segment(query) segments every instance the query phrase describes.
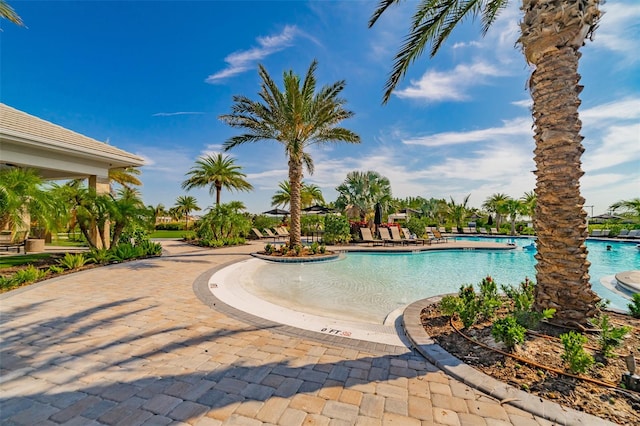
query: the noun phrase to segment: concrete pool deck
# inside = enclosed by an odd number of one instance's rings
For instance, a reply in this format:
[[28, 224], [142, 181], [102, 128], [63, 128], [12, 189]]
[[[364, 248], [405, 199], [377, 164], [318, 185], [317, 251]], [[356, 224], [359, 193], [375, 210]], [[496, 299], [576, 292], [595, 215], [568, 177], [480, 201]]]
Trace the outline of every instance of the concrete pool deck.
[[[216, 301], [206, 284], [216, 270], [248, 258], [250, 253], [261, 248], [265, 242], [214, 250], [197, 248], [175, 241], [162, 241], [165, 252], [162, 257], [97, 268], [60, 277], [0, 295], [0, 312], [2, 316], [0, 372], [0, 424], [158, 425], [179, 424], [216, 425], [377, 425], [388, 424], [411, 425], [551, 425], [549, 421], [488, 395], [443, 372], [412, 347], [345, 338], [327, 333], [311, 332], [259, 318]], [[563, 423], [589, 424], [589, 418], [567, 409]]]

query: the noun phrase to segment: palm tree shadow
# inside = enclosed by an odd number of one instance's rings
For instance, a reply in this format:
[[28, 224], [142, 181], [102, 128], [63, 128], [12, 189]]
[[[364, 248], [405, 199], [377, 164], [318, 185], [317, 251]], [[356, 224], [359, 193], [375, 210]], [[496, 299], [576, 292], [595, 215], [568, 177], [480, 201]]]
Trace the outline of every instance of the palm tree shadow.
[[[19, 323], [22, 312], [14, 311], [3, 314], [3, 323], [12, 325], [2, 330], [2, 393], [0, 397], [0, 424], [29, 416], [31, 407], [46, 405], [47, 419], [31, 418], [36, 422], [48, 420], [63, 423], [78, 415], [99, 422], [112, 423], [117, 415], [141, 416], [147, 418], [160, 414], [178, 421], [192, 422], [212, 410], [226, 410], [232, 404], [254, 401], [265, 402], [273, 398], [291, 398], [298, 394], [315, 394], [319, 392], [333, 392], [341, 388], [368, 389], [372, 386], [384, 386], [384, 382], [417, 378], [438, 369], [407, 349], [403, 354], [378, 353], [362, 355], [354, 348], [346, 349], [339, 346], [310, 345], [300, 338], [282, 338], [273, 325], [248, 325], [228, 329], [193, 323], [186, 327], [210, 328], [208, 332], [184, 335], [184, 326], [148, 328], [142, 333], [119, 333], [110, 338], [110, 327], [120, 327], [135, 319], [134, 314], [156, 307], [133, 304], [141, 298], [130, 298], [116, 301], [42, 322]], [[151, 399], [171, 396], [177, 403], [160, 413]], [[25, 381], [45, 382], [44, 386], [22, 386]], [[293, 345], [307, 348], [305, 352]]]

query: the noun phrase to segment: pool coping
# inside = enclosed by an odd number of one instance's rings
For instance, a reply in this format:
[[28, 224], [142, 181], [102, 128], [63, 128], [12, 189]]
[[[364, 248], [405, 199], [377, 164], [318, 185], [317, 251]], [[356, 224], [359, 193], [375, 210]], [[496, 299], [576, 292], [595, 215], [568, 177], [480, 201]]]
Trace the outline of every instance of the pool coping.
[[479, 390], [495, 398], [502, 403], [506, 403], [553, 422], [565, 425], [586, 424], [615, 425], [616, 424], [599, 417], [570, 408], [526, 392], [491, 377], [470, 366], [448, 352], [438, 344], [426, 332], [420, 321], [420, 314], [425, 307], [442, 299], [443, 295], [417, 300], [407, 307], [402, 316], [402, 321], [406, 336], [411, 341], [414, 348], [424, 357], [446, 373], [469, 386]]

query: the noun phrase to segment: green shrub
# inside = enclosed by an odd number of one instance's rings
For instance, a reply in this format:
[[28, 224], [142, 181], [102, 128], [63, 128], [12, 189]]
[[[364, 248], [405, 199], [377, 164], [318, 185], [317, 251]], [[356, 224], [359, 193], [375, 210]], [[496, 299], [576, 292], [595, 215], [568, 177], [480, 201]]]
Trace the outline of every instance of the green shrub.
[[328, 244], [334, 244], [347, 243], [350, 241], [351, 237], [349, 221], [346, 217], [333, 214], [329, 214], [324, 216], [324, 229], [323, 240]]
[[514, 348], [516, 344], [524, 343], [526, 330], [523, 326], [518, 323], [515, 317], [511, 316], [506, 317], [502, 318], [495, 321], [492, 327], [492, 335], [496, 340], [504, 343], [510, 350]]
[[147, 240], [145, 241], [144, 241], [139, 245], [143, 251], [146, 256], [160, 256], [162, 253], [162, 245], [148, 240]]
[[530, 311], [532, 308], [534, 300], [534, 296], [535, 284], [526, 277], [525, 280], [520, 283], [519, 287], [516, 288], [512, 286], [503, 286], [501, 287], [506, 296], [513, 301], [514, 307], [514, 311]]
[[443, 314], [448, 316], [452, 316], [458, 312], [461, 308], [461, 299], [457, 296], [448, 295], [443, 297], [440, 301], [439, 306], [440, 310]]
[[144, 256], [144, 252], [142, 248], [134, 246], [128, 243], [122, 243], [110, 249], [112, 257], [114, 261], [120, 262]]
[[316, 254], [319, 252], [319, 248], [320, 246], [318, 242], [313, 242], [309, 247], [309, 252], [312, 254]]
[[84, 254], [80, 253], [74, 254], [70, 253], [66, 253], [64, 257], [58, 260], [58, 264], [66, 269], [71, 270], [78, 269], [87, 263], [88, 258], [85, 258]]
[[10, 290], [19, 285], [13, 278], [13, 276], [9, 277], [0, 277], [0, 289], [5, 290]]
[[13, 280], [18, 284], [29, 283], [34, 282], [38, 280], [43, 278], [46, 274], [46, 272], [39, 269], [32, 265], [28, 265], [27, 267], [23, 269], [16, 272], [13, 276]]
[[524, 327], [531, 329], [536, 328], [543, 319], [551, 319], [557, 310], [552, 308], [539, 312], [533, 311], [534, 294], [535, 288], [535, 283], [526, 278], [520, 283], [519, 287], [515, 288], [511, 286], [502, 286], [502, 289], [505, 294], [512, 302], [513, 306], [512, 313], [517, 322]]
[[415, 235], [419, 238], [423, 237], [425, 234], [425, 229], [427, 225], [428, 219], [426, 218], [419, 218], [412, 215], [406, 222], [406, 227], [411, 233]]
[[628, 307], [631, 315], [635, 318], [640, 318], [640, 293], [634, 293], [632, 297], [632, 303], [628, 303]]
[[601, 351], [604, 357], [614, 357], [613, 353], [614, 349], [621, 346], [625, 336], [631, 331], [632, 327], [624, 326], [616, 327], [612, 326], [609, 320], [609, 315], [604, 314], [597, 318], [591, 321], [592, 324], [601, 330], [598, 339]]
[[478, 300], [478, 310], [482, 318], [489, 320], [495, 317], [497, 310], [503, 305], [499, 297], [496, 283], [491, 276], [488, 276], [483, 278], [479, 286], [480, 292]]
[[593, 357], [584, 350], [584, 345], [587, 341], [586, 337], [573, 331], [571, 331], [559, 336], [564, 348], [564, 353], [560, 356], [563, 360], [569, 363], [570, 370], [574, 373], [583, 373], [589, 369], [594, 363]]
[[111, 261], [112, 257], [110, 251], [106, 249], [99, 249], [93, 248], [88, 255], [88, 260], [93, 262], [97, 264], [105, 264]]
[[266, 244], [264, 248], [265, 253], [269, 255], [273, 253], [275, 251], [275, 247], [274, 246], [270, 244]]
[[60, 273], [64, 272], [65, 269], [63, 267], [54, 265], [51, 265], [48, 270], [49, 270], [50, 273], [55, 274], [60, 274]]
[[181, 223], [174, 222], [170, 223], [163, 223], [155, 225], [155, 229], [158, 230], [184, 230], [184, 223]]

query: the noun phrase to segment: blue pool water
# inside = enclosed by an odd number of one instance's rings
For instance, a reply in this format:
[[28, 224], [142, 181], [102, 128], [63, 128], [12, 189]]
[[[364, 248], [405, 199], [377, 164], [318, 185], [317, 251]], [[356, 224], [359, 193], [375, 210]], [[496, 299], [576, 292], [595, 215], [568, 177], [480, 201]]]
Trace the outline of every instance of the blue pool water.
[[[532, 240], [516, 239], [517, 249], [504, 251], [478, 250], [468, 251], [458, 250], [432, 251], [413, 253], [348, 253], [343, 259], [331, 262], [296, 264], [282, 264], [264, 263], [252, 271], [250, 276], [241, 276], [239, 282], [249, 291], [271, 302], [301, 311], [339, 318], [382, 324], [389, 313], [416, 300], [436, 295], [457, 292], [462, 284], [477, 284], [484, 276], [491, 275], [499, 285], [516, 285], [526, 277], [535, 280], [535, 251], [521, 248], [530, 244]], [[640, 251], [632, 244], [617, 242], [587, 241], [588, 258], [592, 264], [590, 270], [592, 288], [604, 299], [609, 299], [613, 308], [626, 309], [627, 301], [600, 284], [601, 278], [628, 270], [640, 269]], [[611, 245], [613, 250], [607, 251], [606, 245]], [[483, 237], [482, 241], [492, 241]], [[495, 239], [501, 243], [505, 239]]]

